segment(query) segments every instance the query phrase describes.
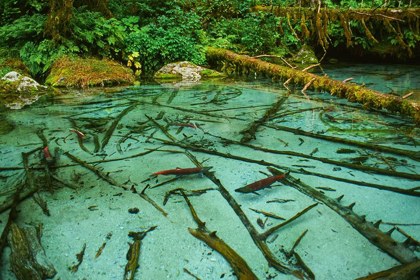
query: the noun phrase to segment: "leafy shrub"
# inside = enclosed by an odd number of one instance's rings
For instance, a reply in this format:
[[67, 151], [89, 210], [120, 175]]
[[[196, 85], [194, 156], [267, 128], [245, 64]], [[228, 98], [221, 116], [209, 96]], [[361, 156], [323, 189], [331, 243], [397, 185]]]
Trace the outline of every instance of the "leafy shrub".
[[200, 29], [200, 21], [196, 13], [192, 12], [185, 13], [179, 9], [175, 8], [168, 15], [158, 17], [156, 24], [149, 24], [140, 29], [135, 30], [128, 35], [126, 39], [126, 53], [130, 54], [135, 52], [139, 52], [138, 60], [142, 65], [142, 72], [145, 74], [151, 74], [167, 63], [183, 60], [188, 60], [200, 65], [205, 62], [204, 54], [200, 50], [199, 46], [196, 45], [199, 43], [198, 35], [195, 30]]

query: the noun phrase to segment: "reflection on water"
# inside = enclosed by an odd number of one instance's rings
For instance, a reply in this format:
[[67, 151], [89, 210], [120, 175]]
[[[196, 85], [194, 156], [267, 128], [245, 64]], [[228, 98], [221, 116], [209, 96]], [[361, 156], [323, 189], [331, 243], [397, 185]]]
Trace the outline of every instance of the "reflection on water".
[[[36, 199], [24, 199], [18, 206], [17, 222], [20, 226], [44, 224], [42, 242], [48, 258], [58, 272], [54, 279], [119, 279], [135, 271], [136, 279], [189, 279], [194, 275], [202, 279], [235, 279], [234, 265], [244, 266], [244, 262], [226, 252], [233, 249], [259, 279], [295, 279], [293, 275], [314, 275], [319, 279], [352, 279], [414, 260], [417, 252], [398, 246], [395, 253], [382, 233], [397, 227], [391, 237], [400, 243], [410, 236], [418, 241], [420, 220], [419, 201], [420, 131], [411, 121], [382, 111], [366, 111], [359, 106], [326, 94], [308, 93], [308, 98], [266, 81], [230, 81], [217, 83], [145, 85], [106, 92], [101, 89], [90, 92], [65, 91], [61, 96], [44, 96], [35, 103], [21, 110], [1, 109], [2, 120], [13, 128], [0, 135], [1, 229], [5, 227], [11, 202], [18, 187], [21, 197], [37, 191]], [[289, 171], [285, 178], [270, 185], [251, 185], [254, 192], [234, 192], [240, 188], [275, 174]], [[10, 247], [3, 251], [1, 278], [15, 279], [10, 266]], [[400, 81], [392, 85], [397, 92], [396, 86], [413, 72], [401, 72]], [[212, 168], [202, 174], [195, 168], [197, 164]], [[46, 146], [54, 159], [51, 164], [46, 161]], [[150, 176], [165, 169], [174, 175]], [[127, 251], [134, 260], [131, 266], [126, 257]], [[381, 220], [377, 228], [363, 219], [374, 222]], [[344, 77], [339, 70], [329, 76]], [[132, 251], [139, 249], [138, 261]], [[218, 245], [215, 250], [210, 247], [213, 241]], [[373, 78], [362, 82], [377, 83]], [[176, 173], [193, 173], [176, 177]]]

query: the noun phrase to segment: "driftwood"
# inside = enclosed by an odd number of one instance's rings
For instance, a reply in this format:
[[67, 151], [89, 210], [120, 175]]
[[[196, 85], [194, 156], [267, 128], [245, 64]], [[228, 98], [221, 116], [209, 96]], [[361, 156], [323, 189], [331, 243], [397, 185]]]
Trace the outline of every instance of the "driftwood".
[[283, 126], [278, 125], [264, 124], [264, 126], [279, 130], [283, 130], [294, 134], [306, 136], [329, 141], [336, 143], [341, 143], [357, 147], [370, 149], [370, 150], [383, 152], [390, 153], [396, 155], [402, 156], [406, 156], [416, 161], [420, 161], [420, 152], [413, 151], [401, 149], [393, 147], [374, 144], [353, 140], [351, 139], [343, 138], [316, 133], [306, 131], [299, 129]]
[[41, 229], [30, 226], [27, 226], [22, 228], [12, 222], [8, 238], [8, 242], [11, 249], [10, 261], [13, 271], [18, 279], [26, 279], [41, 280], [47, 278], [52, 278], [57, 273], [53, 265], [48, 261], [45, 253], [40, 241]]
[[316, 91], [326, 91], [341, 98], [347, 98], [349, 101], [362, 103], [365, 107], [378, 108], [384, 108], [390, 111], [399, 113], [404, 116], [411, 117], [415, 122], [420, 123], [420, 102], [405, 100], [407, 99], [400, 99], [396, 96], [369, 89], [362, 86], [345, 83], [323, 76], [319, 76], [309, 73], [266, 62], [243, 55], [240, 55], [228, 50], [209, 47], [207, 50], [207, 59], [210, 65], [216, 68], [222, 68], [224, 61], [240, 69], [251, 69], [257, 73], [277, 80], [282, 81], [292, 78], [293, 82], [298, 85], [303, 86], [307, 85], [312, 80], [313, 80], [308, 89]]
[[84, 256], [86, 248], [86, 244], [85, 242], [82, 249], [77, 255], [76, 253], [77, 263], [73, 266], [71, 268], [71, 272], [73, 273], [77, 272], [79, 267], [83, 261]]
[[181, 193], [189, 207], [189, 208], [194, 220], [197, 223], [198, 227], [197, 229], [188, 228], [189, 232], [195, 237], [203, 241], [209, 246], [220, 253], [229, 263], [234, 271], [235, 275], [242, 280], [248, 280], [259, 279], [252, 271], [244, 259], [231, 248], [230, 246], [217, 236], [215, 231], [211, 232], [206, 228], [205, 223], [200, 220], [195, 210], [186, 194], [180, 188]]
[[281, 107], [287, 99], [287, 97], [282, 97], [284, 98], [281, 98], [275, 103], [273, 105], [270, 109], [266, 111], [264, 115], [259, 119], [251, 123], [249, 127], [240, 133], [244, 135], [243, 136], [240, 141], [241, 143], [245, 143], [250, 141], [252, 139], [256, 139], [256, 138], [255, 134], [258, 128], [272, 117]]
[[[234, 211], [245, 227], [248, 231], [255, 244], [262, 253], [270, 266], [283, 273], [292, 275], [300, 279], [315, 279], [313, 274], [298, 255], [294, 255], [294, 258], [288, 258], [284, 256], [288, 263], [286, 263], [278, 258], [268, 247], [266, 237], [260, 235], [243, 211], [240, 206], [216, 176], [212, 172], [207, 170], [202, 173], [213, 182], [217, 187], [217, 189], [229, 205]], [[202, 167], [200, 163], [188, 150], [197, 150], [188, 145], [183, 145], [178, 142], [174, 142], [175, 138], [167, 132], [165, 128], [149, 117], [149, 121], [153, 121], [171, 141], [161, 140], [166, 144], [178, 145], [186, 149], [185, 153], [194, 164], [198, 167]], [[201, 147], [196, 149], [202, 151]], [[264, 163], [264, 161], [259, 161], [260, 163]], [[311, 207], [305, 211], [305, 212], [311, 208]]]
[[150, 197], [145, 194], [145, 190], [147, 187], [140, 193], [137, 192], [134, 187], [130, 189], [123, 185], [117, 182], [111, 177], [106, 174], [95, 167], [85, 162], [74, 156], [68, 152], [63, 153], [73, 161], [90, 170], [95, 173], [98, 177], [106, 181], [110, 184], [114, 186], [119, 187], [126, 191], [131, 190], [140, 195], [141, 198], [148, 202], [165, 216], [168, 214], [156, 204]]
[[120, 120], [127, 114], [137, 106], [137, 102], [135, 102], [135, 103], [123, 110], [114, 120], [106, 132], [104, 138], [103, 137], [102, 142], [101, 149], [103, 150], [109, 141]]
[[124, 278], [126, 280], [133, 280], [137, 269], [139, 266], [138, 262], [139, 258], [142, 239], [145, 238], [146, 234], [149, 232], [154, 230], [157, 226], [153, 226], [145, 231], [137, 232], [130, 232], [128, 235], [134, 239], [134, 243], [129, 243], [129, 249], [126, 256], [128, 261], [125, 267]]
[[[365, 237], [373, 244], [403, 264], [405, 264], [416, 261], [417, 259], [416, 255], [404, 243], [400, 243], [396, 241], [389, 235], [379, 230], [380, 221], [375, 223], [369, 222], [362, 216], [357, 215], [352, 209], [356, 203], [353, 203], [348, 206], [344, 206], [338, 202], [342, 199], [342, 196], [335, 200], [329, 197], [290, 175], [288, 175], [282, 182], [295, 188], [301, 192], [315, 199], [320, 201], [337, 213], [343, 218], [354, 228]], [[268, 168], [273, 175], [279, 175], [282, 173], [274, 168]]]
[[416, 261], [416, 262], [398, 266], [390, 269], [371, 274], [368, 276], [355, 279], [357, 280], [383, 280], [388, 279], [395, 280], [419, 280], [420, 278], [420, 261]]
[[348, 168], [361, 171], [369, 172], [391, 176], [399, 177], [414, 180], [420, 180], [420, 175], [416, 174], [401, 172], [373, 167], [367, 165], [363, 165], [334, 160], [327, 158], [316, 157], [312, 155], [291, 151], [283, 151], [264, 148], [233, 140], [221, 137], [213, 136], [220, 138], [222, 142], [227, 143], [245, 146], [253, 149], [258, 150], [269, 153], [285, 155], [301, 157], [303, 158], [320, 161], [324, 163], [331, 164]]

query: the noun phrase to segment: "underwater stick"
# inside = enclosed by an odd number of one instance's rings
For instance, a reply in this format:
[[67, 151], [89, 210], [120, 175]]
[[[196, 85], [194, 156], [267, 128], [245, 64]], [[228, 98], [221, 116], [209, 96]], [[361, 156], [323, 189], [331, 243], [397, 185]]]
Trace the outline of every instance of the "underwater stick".
[[[320, 201], [337, 213], [351, 225], [355, 229], [373, 244], [401, 263], [409, 263], [417, 260], [417, 256], [407, 247], [402, 243], [397, 242], [389, 235], [383, 232], [377, 228], [376, 224], [366, 221], [365, 217], [357, 215], [352, 209], [354, 207], [354, 203], [348, 206], [344, 206], [339, 203], [341, 197], [338, 199], [333, 199], [325, 195], [308, 185], [290, 175], [283, 180], [284, 183], [313, 198]], [[268, 170], [274, 175], [281, 174], [281, 171], [277, 170], [268, 166]]]
[[258, 128], [268, 120], [269, 120], [271, 116], [277, 112], [288, 98], [289, 97], [282, 97], [275, 103], [274, 103], [272, 107], [266, 111], [264, 115], [259, 119], [251, 123], [248, 128], [243, 130], [239, 133], [243, 134], [243, 136], [239, 142], [244, 143], [256, 138], [255, 134]]
[[133, 104], [122, 111], [114, 120], [106, 132], [104, 138], [102, 139], [102, 143], [101, 150], [102, 148], [102, 151], [109, 141], [112, 135], [120, 120], [127, 114], [137, 106], [137, 102], [133, 102], [135, 103]]
[[195, 210], [186, 194], [181, 190], [179, 190], [187, 203], [194, 220], [197, 223], [198, 227], [197, 229], [188, 228], [188, 229], [191, 234], [197, 238], [203, 241], [210, 247], [219, 252], [229, 263], [234, 271], [236, 276], [240, 279], [247, 280], [257, 280], [258, 278], [252, 271], [245, 260], [235, 251], [226, 243], [216, 235], [216, 231], [211, 232], [206, 228], [205, 223], [200, 220]]
[[245, 157], [235, 155], [228, 153], [224, 153], [214, 150], [210, 150], [200, 147], [195, 146], [192, 144], [187, 145], [177, 142], [173, 142], [158, 138], [152, 138], [158, 140], [167, 145], [177, 146], [183, 148], [187, 150], [191, 150], [222, 157], [257, 164], [265, 166], [270, 166], [285, 170], [289, 169], [291, 172], [316, 176], [333, 180], [345, 182], [358, 185], [363, 186], [384, 190], [390, 191], [407, 195], [415, 196], [420, 197], [420, 192], [413, 190], [408, 190], [376, 184], [349, 179], [344, 178], [325, 174], [316, 172], [308, 171], [302, 168], [297, 169], [295, 168], [284, 166], [270, 162], [262, 160], [257, 160]]

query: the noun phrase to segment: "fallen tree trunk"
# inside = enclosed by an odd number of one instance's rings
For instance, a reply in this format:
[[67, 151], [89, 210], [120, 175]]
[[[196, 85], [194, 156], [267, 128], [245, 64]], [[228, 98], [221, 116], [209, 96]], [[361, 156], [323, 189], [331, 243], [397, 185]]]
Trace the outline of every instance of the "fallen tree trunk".
[[291, 79], [292, 82], [300, 86], [306, 86], [312, 79], [312, 83], [307, 88], [316, 91], [325, 91], [342, 98], [346, 98], [352, 102], [362, 103], [365, 107], [378, 109], [383, 108], [395, 113], [412, 118], [416, 123], [420, 123], [420, 102], [413, 101], [404, 99], [400, 97], [365, 88], [364, 86], [346, 83], [323, 76], [319, 76], [298, 70], [281, 66], [263, 61], [243, 55], [240, 55], [228, 50], [209, 47], [207, 50], [207, 60], [212, 67], [220, 69], [227, 64], [231, 66], [239, 73], [248, 73], [251, 71], [264, 76], [269, 77], [275, 80], [284, 81]]

